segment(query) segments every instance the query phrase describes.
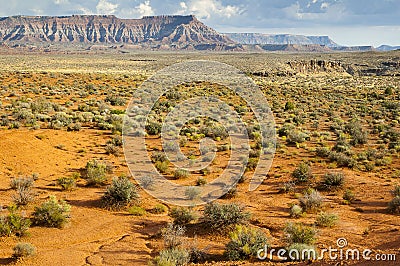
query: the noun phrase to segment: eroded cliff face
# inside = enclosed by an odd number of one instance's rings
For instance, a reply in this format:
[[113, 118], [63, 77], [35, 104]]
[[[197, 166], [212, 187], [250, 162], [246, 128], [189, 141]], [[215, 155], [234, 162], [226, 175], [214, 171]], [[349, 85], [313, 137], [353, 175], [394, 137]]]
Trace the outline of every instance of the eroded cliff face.
[[116, 43], [135, 44], [151, 43], [160, 44], [210, 44], [214, 43], [225, 44], [233, 44], [233, 41], [200, 22], [193, 16], [156, 16], [144, 17], [141, 19], [121, 19], [114, 16], [95, 16], [73, 15], [75, 16], [57, 17], [34, 17], [20, 16], [0, 18], [0, 41], [5, 42], [49, 42], [72, 43], [108, 43], [112, 44]]

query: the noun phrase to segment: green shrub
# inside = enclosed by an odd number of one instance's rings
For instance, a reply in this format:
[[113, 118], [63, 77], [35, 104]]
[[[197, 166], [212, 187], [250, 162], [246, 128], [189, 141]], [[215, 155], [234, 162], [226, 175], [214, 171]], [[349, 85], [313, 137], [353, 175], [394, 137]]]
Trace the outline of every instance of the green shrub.
[[134, 206], [130, 207], [128, 211], [131, 215], [138, 216], [142, 216], [146, 214], [146, 211], [141, 207], [137, 206]]
[[400, 214], [400, 196], [396, 196], [390, 203], [389, 201], [388, 210], [391, 213], [397, 214]]
[[287, 250], [288, 258], [293, 261], [300, 261], [315, 260], [318, 258], [318, 254], [316, 249], [314, 246], [300, 243], [293, 243], [285, 250]]
[[152, 177], [148, 176], [144, 176], [140, 177], [138, 181], [139, 181], [140, 186], [141, 186], [146, 189], [152, 189], [154, 185], [154, 181]]
[[163, 152], [154, 152], [153, 154], [152, 152], [151, 159], [153, 163], [160, 162], [167, 162], [169, 161], [167, 155]]
[[6, 216], [0, 216], [0, 236], [8, 236], [15, 235], [19, 237], [27, 235], [27, 232], [31, 224], [31, 222], [28, 218], [24, 218], [21, 214], [17, 213], [18, 208], [14, 205], [12, 205], [8, 207], [8, 215]]
[[19, 177], [17, 178], [13, 178], [11, 181], [10, 185], [12, 189], [25, 188], [29, 188], [33, 187], [34, 183], [34, 179], [30, 177]]
[[166, 227], [161, 230], [161, 232], [164, 242], [165, 247], [169, 249], [174, 248], [176, 248], [182, 245], [183, 241], [183, 237], [185, 233], [185, 227], [184, 227], [180, 225], [168, 224]]
[[87, 162], [85, 169], [85, 174], [88, 186], [89, 185], [102, 185], [106, 181], [107, 165], [96, 160], [97, 159], [90, 160], [92, 161]]
[[58, 179], [57, 178], [57, 183], [61, 188], [63, 190], [67, 191], [71, 191], [76, 188], [76, 182], [75, 178], [71, 177], [62, 177]]
[[107, 143], [109, 144], [106, 144], [105, 149], [104, 147], [106, 154], [111, 155], [118, 156], [120, 153], [120, 148], [117, 146], [111, 143]]
[[168, 161], [160, 162], [162, 161], [157, 161], [155, 164], [156, 169], [161, 173], [165, 174], [166, 172], [167, 174], [168, 169], [168, 165], [169, 165]]
[[161, 251], [159, 255], [154, 260], [155, 265], [158, 266], [182, 266], [187, 265], [190, 261], [190, 253], [186, 249], [178, 248], [172, 248], [170, 249], [166, 249]]
[[392, 191], [392, 195], [395, 197], [400, 197], [400, 185], [396, 185], [398, 186], [395, 186], [394, 190]]
[[300, 131], [299, 131], [294, 130], [290, 131], [288, 135], [286, 140], [288, 144], [296, 144], [305, 142], [305, 141], [310, 139], [310, 137], [306, 134]]
[[40, 206], [34, 208], [33, 218], [35, 224], [50, 227], [54, 227], [61, 228], [67, 223], [70, 216], [70, 210], [71, 206], [62, 200], [58, 201], [55, 196], [50, 196], [49, 200], [45, 202]]
[[292, 223], [288, 223], [285, 227], [284, 229], [285, 237], [286, 242], [289, 246], [295, 243], [299, 243], [304, 244], [311, 245], [316, 241], [315, 237], [316, 235], [316, 230], [313, 228], [302, 225], [304, 224], [298, 223], [296, 224]]
[[102, 198], [103, 205], [105, 208], [118, 210], [122, 208], [135, 201], [138, 201], [140, 197], [138, 193], [137, 188], [128, 178], [124, 177], [120, 177], [118, 178], [114, 178], [111, 185], [107, 187], [106, 191]]
[[15, 193], [12, 197], [15, 204], [19, 206], [23, 206], [28, 204], [33, 201], [34, 201], [35, 195], [31, 188], [29, 187], [18, 187], [16, 190], [16, 195]]
[[295, 180], [295, 182], [300, 183], [304, 183], [308, 181], [313, 177], [310, 166], [307, 164], [303, 162], [299, 164], [297, 168], [293, 171], [292, 176]]
[[177, 169], [174, 173], [174, 178], [177, 179], [184, 179], [189, 177], [190, 176], [190, 172], [188, 170], [184, 169]]
[[286, 111], [290, 111], [295, 109], [295, 106], [293, 102], [289, 101], [287, 102], [286, 103], [284, 109]]
[[345, 178], [343, 173], [326, 173], [323, 178], [322, 183], [321, 185], [323, 189], [330, 190], [334, 190], [343, 187], [343, 186], [345, 182]]
[[344, 192], [343, 197], [343, 198], [346, 202], [351, 203], [356, 199], [356, 197], [353, 191], [348, 189]]
[[157, 135], [161, 133], [162, 128], [162, 124], [157, 122], [151, 121], [150, 121], [146, 124], [145, 129], [147, 133], [147, 134], [152, 135]]
[[258, 250], [263, 249], [268, 242], [266, 236], [262, 231], [258, 230], [245, 226], [237, 225], [234, 231], [230, 233], [230, 242], [226, 246], [224, 254], [228, 259], [233, 261], [242, 260], [253, 259], [257, 257]]
[[15, 247], [14, 245], [13, 252], [13, 256], [14, 258], [18, 258], [27, 257], [35, 255], [36, 251], [36, 249], [32, 244], [28, 243], [17, 243]]
[[300, 203], [300, 205], [306, 213], [307, 212], [314, 212], [318, 210], [322, 207], [323, 199], [323, 198], [318, 191], [314, 190], [310, 190], [312, 191], [307, 192], [299, 199]]
[[319, 157], [325, 158], [329, 156], [329, 153], [332, 151], [327, 147], [317, 147], [316, 150], [316, 155]]
[[323, 212], [322, 212], [317, 215], [315, 224], [320, 227], [334, 227], [339, 219], [337, 215], [335, 214], [331, 214]]
[[205, 178], [199, 177], [196, 182], [196, 185], [199, 186], [203, 186], [207, 184], [207, 180]]
[[295, 191], [296, 184], [295, 183], [291, 181], [292, 182], [285, 182], [281, 188], [279, 189], [279, 193], [291, 193]]
[[303, 211], [302, 207], [296, 204], [294, 205], [290, 208], [290, 216], [294, 218], [298, 218], [302, 216], [303, 215]]
[[206, 223], [213, 228], [223, 228], [232, 225], [241, 224], [247, 222], [250, 217], [250, 213], [244, 211], [244, 207], [235, 203], [227, 204], [210, 203], [205, 206], [203, 218]]
[[186, 188], [185, 192], [185, 196], [190, 200], [194, 200], [198, 198], [199, 198], [199, 197], [201, 193], [201, 192], [199, 188], [194, 186], [190, 186]]
[[181, 207], [180, 208], [176, 207], [174, 208], [172, 208], [169, 215], [174, 219], [173, 223], [177, 225], [184, 225], [188, 224], [192, 221], [196, 220], [197, 218], [193, 211], [189, 208], [185, 208]]
[[165, 205], [161, 204], [157, 204], [151, 211], [152, 213], [157, 214], [161, 214], [165, 212], [166, 210], [166, 209]]

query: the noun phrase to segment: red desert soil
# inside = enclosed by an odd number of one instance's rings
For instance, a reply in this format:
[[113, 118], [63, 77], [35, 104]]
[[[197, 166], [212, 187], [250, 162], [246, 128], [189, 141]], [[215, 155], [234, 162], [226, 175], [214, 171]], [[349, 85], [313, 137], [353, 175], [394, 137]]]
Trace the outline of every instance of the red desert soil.
[[[166, 214], [162, 215], [147, 214], [143, 217], [135, 217], [123, 212], [110, 212], [99, 207], [99, 200], [105, 188], [88, 188], [82, 183], [73, 192], [62, 192], [54, 185], [57, 178], [68, 175], [84, 166], [91, 157], [87, 153], [77, 154], [77, 149], [85, 149], [99, 159], [105, 157], [114, 163], [115, 175], [128, 172], [122, 158], [106, 156], [97, 143], [104, 143], [105, 135], [100, 135], [91, 131], [71, 132], [48, 130], [0, 131], [0, 189], [0, 202], [8, 202], [13, 193], [9, 188], [10, 178], [16, 175], [24, 175], [35, 172], [39, 174], [39, 178], [34, 185], [38, 195], [33, 206], [43, 202], [50, 194], [66, 200], [72, 207], [70, 224], [64, 229], [33, 227], [29, 230], [31, 235], [21, 240], [34, 244], [38, 249], [37, 256], [18, 262], [23, 265], [146, 265], [148, 260], [158, 252], [152, 249], [162, 247], [160, 239], [152, 238], [170, 219]], [[327, 194], [325, 208], [331, 212], [337, 213], [342, 218], [335, 229], [320, 229], [319, 234], [319, 248], [330, 246], [335, 247], [335, 240], [343, 236], [349, 241], [349, 247], [369, 248], [377, 252], [396, 253], [400, 244], [399, 230], [400, 226], [400, 218], [385, 213], [386, 203], [390, 200], [390, 193], [381, 193], [391, 189], [391, 184], [386, 184], [373, 175], [366, 177], [350, 171], [345, 171], [348, 178], [349, 186], [354, 188], [360, 200], [350, 206], [339, 204], [333, 195]], [[269, 176], [256, 192], [247, 192], [248, 183], [239, 185], [239, 195], [234, 201], [244, 203], [253, 214], [252, 223], [267, 232], [273, 246], [278, 247], [284, 245], [281, 241], [283, 225], [292, 219], [288, 217], [288, 204], [287, 195], [276, 193], [281, 181], [274, 177], [274, 173], [280, 170], [273, 167]], [[196, 239], [198, 247], [208, 247], [210, 253], [217, 255], [222, 253], [226, 237], [213, 236], [194, 229], [188, 228], [188, 237], [199, 235]], [[0, 264], [11, 262], [12, 247], [20, 240], [14, 238], [4, 238], [0, 243]], [[143, 206], [155, 206], [155, 201], [143, 192]], [[283, 165], [287, 163], [278, 153], [274, 161], [274, 165]], [[312, 224], [315, 216], [310, 214], [303, 222]], [[61, 150], [54, 147], [60, 144], [64, 145]], [[228, 263], [222, 265], [238, 265], [234, 263]], [[239, 265], [252, 265], [250, 262]], [[33, 210], [29, 207], [27, 213]]]

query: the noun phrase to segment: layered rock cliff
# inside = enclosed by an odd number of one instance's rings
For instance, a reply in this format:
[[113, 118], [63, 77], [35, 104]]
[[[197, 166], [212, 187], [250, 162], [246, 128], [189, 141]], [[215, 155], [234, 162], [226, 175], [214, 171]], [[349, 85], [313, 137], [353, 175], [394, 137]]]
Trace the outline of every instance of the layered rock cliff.
[[233, 44], [233, 41], [197, 20], [195, 16], [150, 16], [139, 19], [121, 19], [114, 16], [80, 15], [72, 15], [74, 16], [56, 17], [39, 16], [39, 17], [19, 16], [0, 18], [0, 42], [42, 42], [61, 43], [116, 44], [120, 43], [129, 44], [175, 44], [179, 45], [192, 44]]

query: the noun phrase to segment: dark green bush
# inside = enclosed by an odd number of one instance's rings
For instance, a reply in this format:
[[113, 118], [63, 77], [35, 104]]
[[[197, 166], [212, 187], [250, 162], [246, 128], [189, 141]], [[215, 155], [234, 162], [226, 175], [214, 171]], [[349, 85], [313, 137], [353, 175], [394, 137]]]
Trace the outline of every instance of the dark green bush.
[[313, 177], [310, 166], [307, 164], [303, 162], [299, 164], [297, 168], [293, 171], [292, 176], [294, 179], [296, 183], [304, 183], [308, 181]]
[[390, 203], [389, 201], [388, 210], [391, 213], [397, 214], [400, 214], [400, 196], [396, 196]]
[[326, 173], [323, 178], [321, 184], [322, 188], [328, 190], [332, 190], [337, 189], [343, 187], [343, 186], [345, 182], [345, 178], [343, 173]]
[[31, 222], [28, 218], [24, 218], [21, 214], [17, 213], [18, 209], [15, 205], [11, 205], [8, 209], [8, 215], [6, 216], [0, 216], [0, 236], [9, 236], [13, 235], [20, 236], [18, 237], [27, 235], [27, 232], [31, 224]]
[[38, 225], [49, 227], [54, 227], [61, 228], [67, 223], [70, 216], [70, 212], [71, 206], [62, 200], [58, 201], [55, 196], [50, 196], [49, 200], [45, 202], [40, 206], [35, 207], [33, 215], [34, 223]]
[[106, 191], [102, 198], [102, 203], [105, 208], [118, 210], [128, 205], [133, 202], [138, 201], [140, 197], [136, 187], [128, 178], [124, 177], [120, 177], [118, 178], [114, 178], [111, 185], [107, 187]]
[[248, 221], [250, 217], [250, 213], [246, 212], [244, 207], [235, 203], [226, 204], [210, 203], [205, 206], [203, 217], [204, 222], [213, 228], [222, 228], [227, 227], [231, 225], [242, 224]]
[[180, 207], [181, 208], [176, 207], [174, 208], [172, 208], [169, 215], [174, 219], [174, 222], [172, 223], [179, 225], [184, 225], [188, 224], [193, 221], [197, 219], [197, 218], [194, 212], [190, 208], [186, 208]]

